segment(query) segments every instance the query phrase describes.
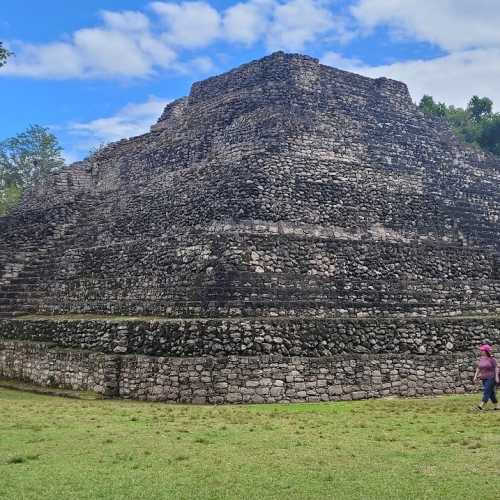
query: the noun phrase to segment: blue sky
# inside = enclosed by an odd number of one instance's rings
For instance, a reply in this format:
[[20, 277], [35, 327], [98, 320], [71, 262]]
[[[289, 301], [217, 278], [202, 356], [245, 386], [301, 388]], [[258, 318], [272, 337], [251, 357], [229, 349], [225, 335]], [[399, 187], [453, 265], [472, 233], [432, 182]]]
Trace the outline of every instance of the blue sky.
[[472, 94], [487, 95], [500, 104], [500, 0], [357, 0], [263, 0], [182, 2], [122, 0], [107, 1], [29, 0], [3, 0], [0, 22], [0, 38], [16, 55], [0, 71], [0, 94], [2, 98], [2, 118], [0, 122], [0, 140], [22, 131], [30, 124], [48, 125], [62, 142], [68, 162], [84, 157], [96, 145], [145, 132], [157, 118], [168, 101], [187, 94], [192, 83], [277, 50], [305, 53], [319, 58], [323, 63], [375, 77], [382, 75], [406, 81], [415, 100], [428, 93], [451, 104], [464, 105]]

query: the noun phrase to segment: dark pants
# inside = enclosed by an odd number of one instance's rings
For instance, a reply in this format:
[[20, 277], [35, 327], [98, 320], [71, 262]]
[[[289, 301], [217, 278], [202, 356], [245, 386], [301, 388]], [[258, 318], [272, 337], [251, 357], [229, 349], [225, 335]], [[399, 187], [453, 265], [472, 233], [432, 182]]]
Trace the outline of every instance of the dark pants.
[[488, 379], [483, 379], [483, 399], [482, 399], [485, 404], [489, 400], [493, 401], [492, 402], [492, 403], [497, 404], [496, 392], [496, 382], [494, 378], [490, 378]]

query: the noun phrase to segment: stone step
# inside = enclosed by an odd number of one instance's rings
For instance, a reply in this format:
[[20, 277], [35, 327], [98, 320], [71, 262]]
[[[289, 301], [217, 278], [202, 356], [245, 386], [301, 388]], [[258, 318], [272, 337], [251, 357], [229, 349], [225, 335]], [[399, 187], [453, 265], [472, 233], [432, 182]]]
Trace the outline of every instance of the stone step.
[[24, 292], [0, 292], [0, 303], [5, 300], [24, 300], [27, 298], [34, 299], [38, 299], [43, 298], [46, 294], [39, 292], [31, 292], [28, 291]]

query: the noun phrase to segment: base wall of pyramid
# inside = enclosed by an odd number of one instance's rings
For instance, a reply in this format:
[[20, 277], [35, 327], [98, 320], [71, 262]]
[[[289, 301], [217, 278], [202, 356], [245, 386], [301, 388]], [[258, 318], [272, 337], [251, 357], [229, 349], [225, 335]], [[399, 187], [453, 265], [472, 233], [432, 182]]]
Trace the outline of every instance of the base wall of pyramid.
[[472, 380], [477, 344], [486, 341], [500, 342], [500, 318], [481, 318], [347, 319], [267, 319], [241, 320], [221, 319], [163, 320], [13, 319], [0, 321], [0, 377], [43, 386], [76, 390], [91, 390], [104, 396], [189, 403], [258, 403], [345, 400], [390, 396], [412, 396], [470, 392], [477, 389]]
[[309, 357], [286, 357], [278, 355], [178, 358], [135, 355], [111, 355], [89, 351], [58, 348], [50, 344], [12, 341], [0, 341], [0, 376], [5, 379], [12, 379], [42, 386], [78, 390], [93, 391], [104, 396], [145, 400], [203, 404], [240, 403], [272, 403], [350, 400], [390, 396], [417, 396], [462, 393], [477, 390], [472, 381], [474, 357], [470, 352], [447, 355], [354, 354], [345, 356]]

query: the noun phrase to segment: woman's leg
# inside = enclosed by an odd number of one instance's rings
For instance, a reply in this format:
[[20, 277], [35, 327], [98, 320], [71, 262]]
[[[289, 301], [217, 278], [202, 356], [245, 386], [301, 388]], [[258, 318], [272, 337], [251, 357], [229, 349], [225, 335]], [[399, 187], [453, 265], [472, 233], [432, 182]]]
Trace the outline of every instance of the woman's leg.
[[483, 381], [484, 386], [483, 395], [483, 403], [489, 402], [487, 401], [490, 400], [495, 404], [497, 403], [495, 392], [495, 379], [487, 379]]
[[489, 399], [489, 392], [487, 383], [487, 379], [483, 379], [482, 381], [483, 387], [483, 395], [482, 400], [478, 406], [478, 409], [482, 410], [485, 404]]
[[495, 379], [492, 379], [492, 386], [490, 399], [494, 405], [494, 409], [499, 409], [498, 404], [498, 402], [496, 394], [496, 383]]

